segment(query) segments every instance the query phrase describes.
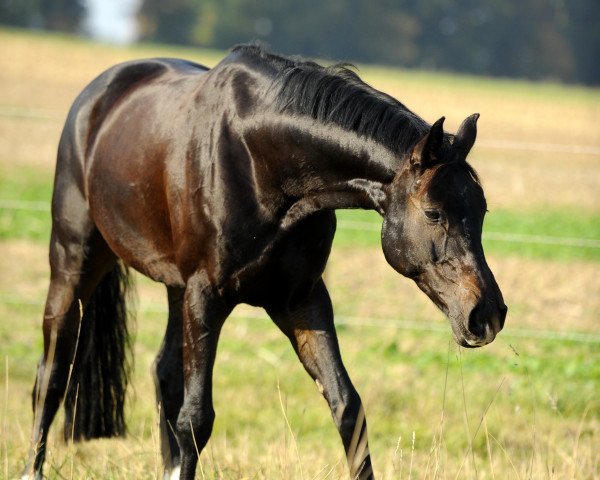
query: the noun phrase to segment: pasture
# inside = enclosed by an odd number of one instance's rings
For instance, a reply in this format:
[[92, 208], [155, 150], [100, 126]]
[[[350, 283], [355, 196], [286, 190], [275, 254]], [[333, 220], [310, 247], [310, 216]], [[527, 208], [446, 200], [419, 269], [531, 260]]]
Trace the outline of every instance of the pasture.
[[[453, 343], [447, 321], [413, 283], [397, 275], [385, 262], [378, 242], [378, 216], [369, 212], [339, 212], [339, 229], [326, 278], [334, 302], [342, 354], [365, 406], [376, 478], [561, 479], [591, 479], [600, 477], [600, 159], [600, 90], [361, 66], [359, 73], [366, 81], [396, 97], [431, 123], [444, 114], [451, 132], [467, 114], [480, 111], [479, 136], [470, 160], [481, 175], [489, 206], [483, 245], [509, 308], [506, 326], [494, 343], [480, 350], [462, 350]], [[155, 56], [179, 56], [214, 66], [224, 53], [149, 45], [126, 48], [107, 47], [71, 38], [0, 30], [3, 52], [0, 67], [0, 478], [17, 478], [24, 464], [32, 421], [30, 394], [42, 342], [40, 325], [48, 278], [47, 253], [50, 222], [48, 210], [57, 142], [68, 107], [82, 87], [108, 66], [127, 59]], [[213, 435], [201, 459], [200, 479], [347, 479], [343, 449], [325, 403], [296, 358], [286, 339], [262, 312], [246, 307], [237, 309], [224, 327], [215, 369], [214, 403], [217, 416]], [[51, 433], [46, 472], [50, 478], [161, 478], [160, 447], [150, 368], [165, 329], [166, 303], [162, 287], [138, 276], [135, 370], [128, 403], [129, 435], [124, 439], [64, 445], [59, 421]]]

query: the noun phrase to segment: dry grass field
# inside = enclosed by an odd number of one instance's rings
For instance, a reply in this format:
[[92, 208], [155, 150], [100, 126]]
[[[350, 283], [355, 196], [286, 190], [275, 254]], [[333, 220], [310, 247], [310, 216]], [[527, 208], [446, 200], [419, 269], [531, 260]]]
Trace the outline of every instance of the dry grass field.
[[[491, 346], [469, 352], [453, 345], [446, 320], [412, 283], [396, 275], [385, 262], [374, 233], [340, 230], [326, 275], [336, 312], [343, 356], [366, 407], [374, 466], [379, 479], [600, 479], [600, 248], [486, 240], [486, 251], [510, 309], [505, 329]], [[95, 75], [118, 61], [149, 56], [181, 56], [214, 66], [223, 53], [145, 45], [126, 49], [98, 45], [71, 38], [0, 30], [0, 283], [0, 478], [17, 478], [25, 462], [31, 424], [30, 392], [41, 347], [41, 314], [48, 277], [47, 255], [48, 211], [56, 147], [63, 119], [74, 97]], [[480, 111], [479, 138], [470, 159], [482, 177], [490, 208], [485, 230], [543, 236], [600, 241], [600, 90], [379, 68], [360, 67], [363, 79], [395, 96], [430, 122], [445, 114], [451, 132], [467, 114]], [[326, 405], [296, 359], [286, 340], [261, 312], [244, 306], [225, 324], [215, 370], [215, 428], [196, 477], [206, 479], [347, 479], [343, 450]], [[60, 440], [59, 418], [51, 435], [46, 471], [51, 479], [126, 478], [161, 478], [158, 430], [149, 368], [165, 330], [166, 304], [162, 287], [140, 277], [138, 283], [135, 373], [128, 403], [129, 436], [68, 446]], [[339, 217], [347, 221], [376, 222], [372, 216], [348, 216], [344, 211]]]

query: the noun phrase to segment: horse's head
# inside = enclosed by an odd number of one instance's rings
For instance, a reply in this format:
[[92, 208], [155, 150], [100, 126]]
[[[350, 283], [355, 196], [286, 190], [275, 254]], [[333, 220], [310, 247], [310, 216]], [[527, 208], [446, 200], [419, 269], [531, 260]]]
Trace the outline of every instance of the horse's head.
[[475, 172], [466, 161], [466, 157], [474, 143], [476, 136], [476, 124], [479, 114], [467, 118], [462, 124], [452, 142], [444, 138], [443, 127], [444, 118], [438, 120], [412, 150], [389, 189], [382, 234], [383, 251], [387, 260], [394, 269], [413, 280], [449, 318], [455, 339], [461, 346], [478, 347], [492, 342], [503, 326], [507, 310], [501, 292], [485, 259], [481, 241], [486, 202]]

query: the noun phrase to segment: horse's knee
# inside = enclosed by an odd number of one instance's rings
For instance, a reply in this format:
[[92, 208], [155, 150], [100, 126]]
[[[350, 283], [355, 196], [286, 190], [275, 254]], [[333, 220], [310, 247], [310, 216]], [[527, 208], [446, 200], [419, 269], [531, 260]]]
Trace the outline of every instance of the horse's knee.
[[163, 406], [170, 411], [172, 406], [178, 409], [183, 401], [183, 369], [180, 361], [177, 361], [176, 357], [172, 355], [159, 354], [153, 363], [151, 368], [157, 394], [157, 400], [163, 403]]
[[177, 421], [177, 436], [181, 448], [187, 451], [196, 452], [200, 452], [206, 444], [211, 434], [215, 418], [215, 413], [212, 406], [207, 406], [199, 407], [197, 403], [193, 402], [185, 402], [179, 413]]
[[155, 377], [157, 380], [163, 383], [168, 383], [173, 382], [182, 377], [183, 372], [181, 362], [176, 356], [170, 352], [162, 353], [157, 356], [152, 366]]

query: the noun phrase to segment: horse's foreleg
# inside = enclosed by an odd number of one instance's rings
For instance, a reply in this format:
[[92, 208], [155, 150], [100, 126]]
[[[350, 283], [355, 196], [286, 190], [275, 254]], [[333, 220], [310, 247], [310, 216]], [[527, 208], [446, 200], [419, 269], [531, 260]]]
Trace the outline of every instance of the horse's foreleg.
[[169, 313], [167, 328], [162, 346], [153, 366], [153, 373], [160, 418], [161, 451], [163, 459], [165, 480], [179, 478], [180, 452], [175, 433], [177, 418], [183, 402], [183, 374], [182, 333], [183, 300], [184, 290], [182, 289], [168, 287]]
[[177, 420], [177, 436], [181, 452], [181, 467], [180, 476], [181, 480], [193, 480], [199, 455], [210, 437], [215, 416], [212, 399], [212, 375], [219, 335], [223, 323], [230, 311], [219, 296], [205, 274], [201, 272], [193, 276], [188, 282], [185, 292], [183, 306], [183, 361], [184, 383], [184, 401]]
[[349, 377], [342, 361], [333, 320], [333, 312], [330, 298], [322, 280], [314, 289], [307, 300], [291, 311], [269, 311], [270, 315], [281, 329], [290, 339], [304, 367], [316, 383], [319, 390], [324, 396], [328, 403], [345, 448], [351, 480], [367, 480], [374, 479], [368, 445], [366, 420], [360, 398]]

